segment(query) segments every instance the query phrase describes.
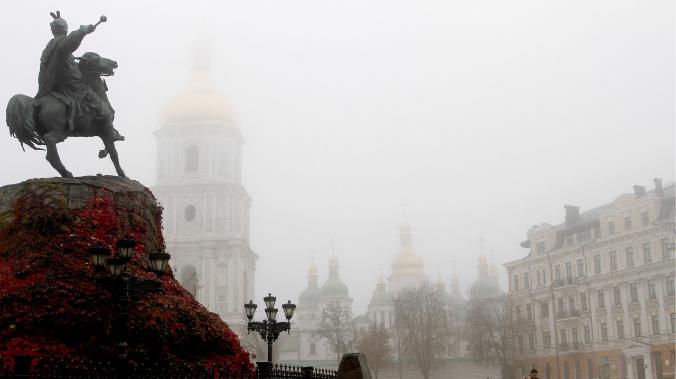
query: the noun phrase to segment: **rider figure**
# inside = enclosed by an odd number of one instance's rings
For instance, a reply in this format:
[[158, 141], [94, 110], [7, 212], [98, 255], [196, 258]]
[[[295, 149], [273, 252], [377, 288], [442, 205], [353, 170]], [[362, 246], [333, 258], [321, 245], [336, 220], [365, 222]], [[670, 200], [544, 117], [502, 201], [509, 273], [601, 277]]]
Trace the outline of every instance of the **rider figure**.
[[75, 120], [80, 112], [82, 104], [88, 108], [95, 120], [103, 120], [108, 128], [112, 131], [115, 140], [125, 140], [113, 127], [114, 111], [110, 104], [98, 96], [86, 83], [72, 53], [79, 47], [85, 35], [92, 33], [95, 29], [95, 25], [82, 25], [79, 29], [68, 34], [68, 25], [58, 11], [50, 15], [55, 19], [49, 24], [54, 38], [49, 41], [41, 56], [40, 70], [38, 79], [39, 89], [34, 99], [38, 100], [50, 94], [65, 104], [67, 108], [68, 129], [72, 132], [75, 128]]

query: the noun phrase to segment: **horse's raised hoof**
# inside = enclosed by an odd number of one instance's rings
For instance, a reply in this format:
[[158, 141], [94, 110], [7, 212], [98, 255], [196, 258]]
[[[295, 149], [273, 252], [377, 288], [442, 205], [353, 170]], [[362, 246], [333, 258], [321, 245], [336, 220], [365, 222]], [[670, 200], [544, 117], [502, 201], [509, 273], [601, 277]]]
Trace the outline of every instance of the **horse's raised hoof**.
[[100, 150], [98, 154], [98, 156], [100, 159], [104, 158], [108, 155], [108, 151], [104, 149], [105, 150]]

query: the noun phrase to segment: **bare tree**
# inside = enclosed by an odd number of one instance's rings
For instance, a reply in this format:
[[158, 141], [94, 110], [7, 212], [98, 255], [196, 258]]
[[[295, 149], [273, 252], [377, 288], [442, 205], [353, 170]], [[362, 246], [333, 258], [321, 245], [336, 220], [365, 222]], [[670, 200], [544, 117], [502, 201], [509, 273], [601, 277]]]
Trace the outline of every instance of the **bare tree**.
[[332, 302], [322, 309], [322, 317], [317, 329], [316, 335], [325, 339], [331, 348], [337, 355], [337, 360], [340, 361], [342, 355], [352, 347], [356, 333], [353, 325], [351, 315], [348, 309], [341, 306], [339, 302]]
[[497, 363], [501, 366], [502, 378], [509, 379], [513, 377], [514, 371], [514, 354], [517, 349], [516, 342], [517, 338], [527, 332], [531, 325], [527, 320], [519, 315], [512, 315], [507, 296], [504, 295], [490, 298], [470, 300], [466, 316], [466, 335], [468, 343], [468, 350], [475, 361], [482, 363]]
[[356, 350], [366, 355], [369, 367], [373, 372], [376, 379], [378, 379], [378, 370], [388, 364], [393, 351], [392, 347], [390, 344], [390, 337], [387, 331], [382, 324], [380, 326], [375, 322], [370, 325], [369, 326], [368, 330], [358, 334], [355, 345]]
[[402, 341], [404, 345], [414, 356], [424, 378], [428, 379], [433, 358], [444, 349], [451, 337], [451, 333], [448, 319], [449, 315], [442, 302], [443, 288], [424, 283], [414, 288], [404, 288], [395, 299], [395, 308], [396, 320], [402, 333]]

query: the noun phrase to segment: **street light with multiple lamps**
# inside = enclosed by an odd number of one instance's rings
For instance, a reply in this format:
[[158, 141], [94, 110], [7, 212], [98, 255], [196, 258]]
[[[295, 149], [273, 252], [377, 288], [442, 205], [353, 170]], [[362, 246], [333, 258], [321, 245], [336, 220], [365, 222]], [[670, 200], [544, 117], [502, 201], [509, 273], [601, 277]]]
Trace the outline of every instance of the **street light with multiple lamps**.
[[[118, 303], [119, 311], [117, 316], [118, 342], [118, 369], [123, 376], [126, 372], [127, 362], [128, 316], [129, 304], [131, 300], [130, 294], [140, 294], [148, 292], [159, 292], [162, 288], [161, 282], [136, 278], [131, 276], [127, 269], [127, 265], [133, 257], [137, 242], [126, 236], [116, 243], [116, 253], [114, 257], [108, 248], [101, 246], [90, 247], [90, 255], [94, 266], [98, 273], [96, 280], [99, 285], [112, 291]], [[164, 273], [171, 255], [161, 251], [149, 254], [148, 259], [148, 270], [153, 272], [160, 276]], [[111, 275], [106, 277], [103, 273], [107, 267]]]
[[277, 322], [276, 317], [279, 310], [274, 307], [277, 298], [268, 293], [268, 296], [264, 297], [265, 311], [267, 319], [260, 322], [251, 321], [258, 306], [251, 300], [248, 304], [244, 304], [248, 324], [247, 326], [248, 332], [254, 331], [259, 333], [262, 339], [266, 341], [268, 346], [268, 362], [272, 362], [272, 350], [273, 342], [278, 338], [280, 333], [284, 331], [290, 332], [291, 326], [290, 321], [296, 309], [296, 305], [292, 304], [290, 300], [282, 306], [285, 317], [287, 321]]

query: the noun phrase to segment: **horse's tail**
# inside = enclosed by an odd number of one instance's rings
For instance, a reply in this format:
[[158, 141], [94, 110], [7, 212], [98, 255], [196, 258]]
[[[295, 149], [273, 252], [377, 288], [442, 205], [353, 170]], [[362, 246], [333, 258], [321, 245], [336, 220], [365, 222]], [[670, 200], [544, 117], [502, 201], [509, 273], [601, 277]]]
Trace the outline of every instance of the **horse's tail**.
[[35, 100], [31, 97], [20, 94], [16, 94], [9, 100], [6, 111], [6, 121], [10, 131], [10, 135], [18, 139], [24, 152], [24, 143], [35, 150], [45, 150], [35, 145], [45, 145], [44, 141], [40, 135], [36, 132], [36, 125], [34, 112]]

